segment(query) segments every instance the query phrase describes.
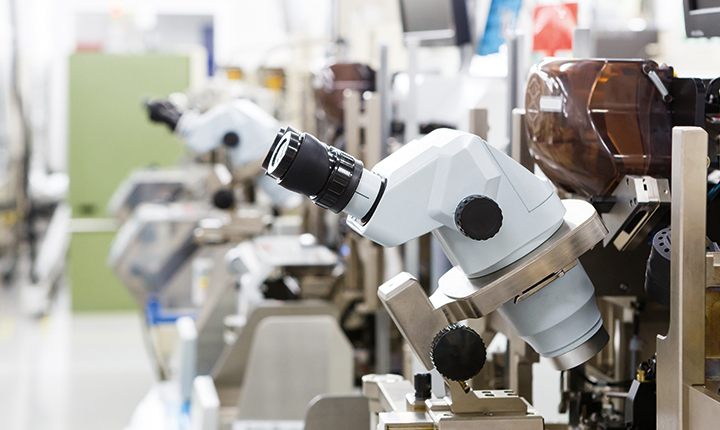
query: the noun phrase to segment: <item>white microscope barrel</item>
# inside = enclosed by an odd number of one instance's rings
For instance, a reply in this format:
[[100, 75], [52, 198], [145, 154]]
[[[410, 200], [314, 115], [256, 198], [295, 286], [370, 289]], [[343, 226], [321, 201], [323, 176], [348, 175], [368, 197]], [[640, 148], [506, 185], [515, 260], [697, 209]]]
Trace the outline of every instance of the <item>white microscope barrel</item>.
[[378, 175], [364, 168], [357, 188], [354, 193], [351, 199], [342, 211], [359, 220], [366, 216], [375, 203], [381, 191], [383, 178]]
[[578, 366], [596, 355], [608, 342], [609, 336], [602, 324], [602, 319], [595, 298], [593, 285], [579, 262], [578, 264], [562, 276], [518, 303], [510, 301], [497, 310], [524, 340], [529, 344], [541, 355], [547, 358], [557, 370], [565, 370]]

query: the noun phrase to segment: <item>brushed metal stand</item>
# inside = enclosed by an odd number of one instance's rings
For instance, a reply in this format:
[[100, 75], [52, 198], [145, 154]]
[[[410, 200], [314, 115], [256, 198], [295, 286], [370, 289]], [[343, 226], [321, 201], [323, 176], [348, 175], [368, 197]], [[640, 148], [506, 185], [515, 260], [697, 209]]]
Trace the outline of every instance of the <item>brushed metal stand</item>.
[[658, 336], [657, 422], [659, 430], [688, 430], [716, 428], [720, 419], [720, 396], [705, 388], [705, 300], [707, 281], [715, 278], [714, 256], [706, 254], [706, 206], [707, 134], [703, 129], [695, 127], [675, 127], [673, 131], [672, 162], [672, 196], [671, 291], [671, 311], [669, 330], [667, 336]]

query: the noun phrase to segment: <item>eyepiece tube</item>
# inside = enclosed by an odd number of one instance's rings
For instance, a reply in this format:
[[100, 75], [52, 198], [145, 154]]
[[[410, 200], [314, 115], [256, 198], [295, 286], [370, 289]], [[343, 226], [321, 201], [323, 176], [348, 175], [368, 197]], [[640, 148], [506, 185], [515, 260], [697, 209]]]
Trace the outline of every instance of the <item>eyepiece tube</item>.
[[154, 99], [145, 102], [145, 106], [148, 112], [151, 121], [156, 122], [164, 123], [174, 132], [182, 115], [182, 111], [174, 104], [168, 100], [158, 99]]
[[276, 180], [278, 184], [287, 189], [307, 196], [316, 204], [335, 213], [343, 211], [356, 218], [363, 220], [371, 214], [385, 187], [383, 178], [363, 168], [363, 163], [345, 152], [325, 144], [310, 134], [302, 133], [288, 127], [279, 131], [268, 154], [263, 163], [263, 167], [268, 175]]

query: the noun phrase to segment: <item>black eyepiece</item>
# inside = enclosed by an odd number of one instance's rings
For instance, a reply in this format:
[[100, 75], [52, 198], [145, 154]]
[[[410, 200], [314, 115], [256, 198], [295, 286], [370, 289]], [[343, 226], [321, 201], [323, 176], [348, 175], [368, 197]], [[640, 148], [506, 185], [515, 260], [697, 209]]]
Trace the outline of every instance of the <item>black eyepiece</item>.
[[338, 149], [327, 145], [310, 134], [298, 132], [289, 126], [279, 132], [263, 164], [267, 174], [277, 180], [280, 185], [287, 189], [307, 196], [320, 206], [336, 213], [342, 211], [350, 201], [359, 183], [364, 168], [361, 161]]
[[174, 104], [167, 100], [159, 99], [156, 99], [145, 102], [145, 106], [148, 112], [151, 121], [156, 122], [165, 123], [174, 132], [182, 115], [182, 111]]

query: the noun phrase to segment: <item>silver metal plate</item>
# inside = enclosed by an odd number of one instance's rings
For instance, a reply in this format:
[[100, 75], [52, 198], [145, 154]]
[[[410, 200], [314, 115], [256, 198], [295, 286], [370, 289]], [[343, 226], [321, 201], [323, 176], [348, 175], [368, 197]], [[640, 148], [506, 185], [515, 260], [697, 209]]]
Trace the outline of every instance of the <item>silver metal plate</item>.
[[430, 299], [436, 309], [455, 301], [466, 302], [460, 313], [476, 318], [486, 315], [545, 279], [561, 271], [603, 239], [608, 231], [593, 206], [585, 201], [577, 200], [562, 200], [567, 211], [562, 225], [546, 242], [524, 257], [496, 272], [479, 278], [468, 279], [459, 268], [453, 268], [440, 278], [438, 290]]
[[602, 325], [599, 330], [587, 341], [572, 350], [558, 356], [552, 357], [546, 357], [556, 370], [563, 370], [572, 368], [585, 362], [599, 353], [605, 347], [609, 340], [609, 335]]
[[664, 214], [670, 205], [671, 199], [669, 184], [667, 179], [644, 176], [634, 176], [628, 175], [622, 180], [613, 193], [616, 202], [608, 213], [603, 214], [602, 218], [609, 231], [603, 242], [603, 246], [607, 246], [612, 242], [619, 251], [635, 249], [645, 239], [650, 230]]

